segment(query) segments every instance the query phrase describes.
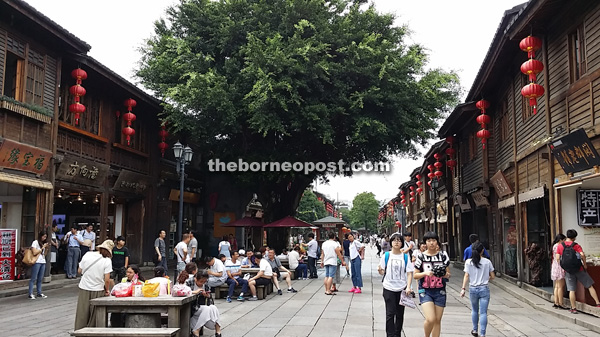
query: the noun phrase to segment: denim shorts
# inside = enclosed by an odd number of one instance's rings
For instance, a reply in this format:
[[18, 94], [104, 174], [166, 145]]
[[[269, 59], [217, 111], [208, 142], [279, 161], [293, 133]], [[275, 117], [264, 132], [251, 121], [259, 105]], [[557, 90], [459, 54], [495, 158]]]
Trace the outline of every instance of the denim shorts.
[[425, 288], [423, 289], [419, 289], [419, 296], [421, 304], [428, 302], [433, 302], [435, 306], [442, 307], [446, 306], [447, 295], [445, 289], [433, 289]]
[[325, 265], [325, 277], [335, 277], [336, 272], [337, 268], [337, 266], [335, 265]]

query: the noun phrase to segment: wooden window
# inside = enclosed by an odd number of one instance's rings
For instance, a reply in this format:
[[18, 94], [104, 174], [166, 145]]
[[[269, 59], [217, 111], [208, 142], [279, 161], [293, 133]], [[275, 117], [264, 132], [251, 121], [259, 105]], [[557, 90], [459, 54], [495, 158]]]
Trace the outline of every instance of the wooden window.
[[4, 75], [5, 73], [4, 82], [3, 95], [13, 98], [16, 100], [21, 101], [23, 100], [23, 77], [25, 70], [24, 66], [25, 64], [25, 60], [13, 53], [7, 51], [6, 58], [5, 68]]
[[44, 76], [44, 69], [36, 64], [29, 62], [27, 68], [27, 74], [25, 90], [25, 102], [41, 106], [43, 105]]
[[469, 137], [469, 161], [470, 161], [476, 158], [477, 150], [477, 139], [478, 139], [474, 134], [470, 134]]
[[510, 127], [509, 120], [508, 105], [508, 101], [509, 100], [505, 99], [502, 104], [502, 109], [500, 121], [500, 140], [502, 143], [509, 139], [510, 137]]
[[585, 41], [584, 30], [583, 25], [580, 25], [570, 33], [568, 37], [569, 49], [569, 55], [570, 77], [571, 83], [575, 82], [585, 74], [587, 69], [586, 62]]

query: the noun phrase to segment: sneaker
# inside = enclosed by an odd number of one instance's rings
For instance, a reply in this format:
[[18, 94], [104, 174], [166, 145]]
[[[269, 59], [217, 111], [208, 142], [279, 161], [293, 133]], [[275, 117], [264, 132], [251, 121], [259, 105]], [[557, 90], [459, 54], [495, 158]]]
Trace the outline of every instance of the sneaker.
[[251, 297], [247, 300], [250, 301], [256, 301], [259, 299], [255, 296]]
[[296, 291], [294, 288], [290, 288], [286, 291], [292, 293], [297, 293], [297, 289]]
[[471, 335], [477, 337], [478, 335], [478, 334], [477, 330], [472, 330], [471, 333]]
[[348, 291], [348, 292], [353, 293], [354, 293], [357, 288], [353, 288]]
[[240, 295], [237, 299], [237, 301], [243, 301], [246, 299], [244, 297]]
[[48, 297], [42, 293], [41, 293], [36, 296], [39, 298], [44, 298], [44, 299]]
[[570, 310], [569, 308], [569, 312], [572, 314], [578, 314], [577, 309], [575, 309], [571, 308]]
[[357, 294], [362, 293], [361, 289], [359, 288], [355, 288], [355, 289], [354, 293]]
[[232, 301], [230, 296], [227, 296], [227, 300], [226, 298], [227, 303], [231, 303]]
[[28, 297], [29, 299], [34, 300], [37, 298], [32, 294], [31, 293]]
[[277, 293], [278, 295], [282, 295], [282, 290], [280, 289], [278, 289]]
[[306, 277], [304, 278], [302, 279], [304, 280], [308, 280], [308, 278]]

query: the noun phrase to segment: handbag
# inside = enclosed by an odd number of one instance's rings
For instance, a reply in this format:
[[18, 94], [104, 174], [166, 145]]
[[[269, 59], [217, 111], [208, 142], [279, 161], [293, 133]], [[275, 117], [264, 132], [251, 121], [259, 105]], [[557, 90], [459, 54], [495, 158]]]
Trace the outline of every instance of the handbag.
[[41, 249], [36, 255], [33, 251], [34, 247], [24, 248], [24, 256], [22, 261], [24, 265], [30, 266], [34, 265], [36, 262], [40, 254], [41, 254]]
[[401, 296], [399, 304], [409, 308], [416, 309], [416, 305], [413, 299], [403, 290], [401, 292]]

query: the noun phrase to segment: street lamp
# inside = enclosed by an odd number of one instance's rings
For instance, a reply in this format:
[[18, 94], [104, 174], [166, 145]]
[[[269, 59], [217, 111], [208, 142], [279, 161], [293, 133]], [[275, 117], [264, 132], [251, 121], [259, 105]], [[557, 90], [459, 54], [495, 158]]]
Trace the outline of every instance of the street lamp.
[[193, 153], [192, 149], [188, 146], [184, 147], [181, 143], [177, 142], [173, 147], [174, 154], [177, 164], [176, 168], [178, 173], [180, 177], [180, 183], [179, 206], [179, 212], [177, 229], [179, 240], [180, 242], [182, 238], [183, 207], [184, 201], [183, 195], [184, 193], [185, 168], [185, 165], [192, 161]]
[[437, 231], [437, 190], [439, 186], [439, 178], [435, 177], [437, 178], [432, 179], [431, 182], [431, 187], [433, 191], [433, 206], [434, 226], [434, 231]]

